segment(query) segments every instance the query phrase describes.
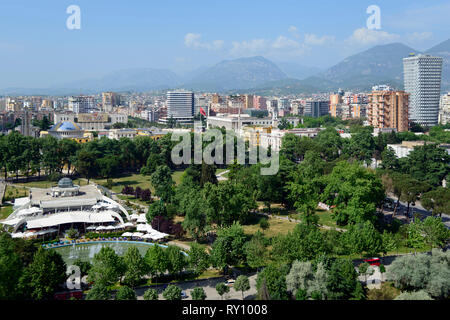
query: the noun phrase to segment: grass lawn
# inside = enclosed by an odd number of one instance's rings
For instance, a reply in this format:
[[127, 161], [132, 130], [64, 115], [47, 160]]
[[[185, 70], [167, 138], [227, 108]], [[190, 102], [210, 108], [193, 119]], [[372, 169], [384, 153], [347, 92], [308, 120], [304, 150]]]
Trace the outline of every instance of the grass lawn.
[[[297, 223], [275, 218], [269, 218], [269, 224], [270, 224], [269, 228], [264, 231], [264, 237], [272, 238], [279, 234], [286, 234], [294, 229]], [[256, 216], [252, 217], [250, 223], [246, 225], [243, 225], [243, 227], [245, 234], [250, 235], [255, 234], [258, 230], [262, 232], [262, 230], [259, 225], [259, 223], [264, 217], [258, 215], [254, 215]]]
[[4, 197], [3, 201], [12, 201], [12, 200], [17, 198], [26, 197], [29, 195], [29, 191], [25, 187], [13, 186], [8, 185], [6, 188]]
[[[332, 217], [332, 213], [333, 212], [319, 209], [315, 211], [317, 212], [316, 213], [319, 218], [319, 224], [321, 225], [328, 226], [334, 228], [348, 229], [348, 226], [338, 226]], [[297, 213], [290, 215], [291, 218], [301, 220], [301, 214]]]
[[3, 205], [5, 206], [0, 206], [0, 220], [6, 219], [13, 211], [13, 206], [9, 205]]
[[[153, 195], [154, 193], [154, 189], [150, 181], [150, 176], [147, 176], [139, 174], [134, 174], [110, 179], [113, 181], [112, 191], [116, 193], [120, 193], [124, 186], [128, 185], [134, 188], [139, 187], [142, 189], [150, 189]], [[184, 171], [176, 171], [172, 174], [172, 178], [177, 185], [181, 182], [181, 178]], [[92, 181], [103, 186], [107, 187], [107, 179], [92, 179]]]

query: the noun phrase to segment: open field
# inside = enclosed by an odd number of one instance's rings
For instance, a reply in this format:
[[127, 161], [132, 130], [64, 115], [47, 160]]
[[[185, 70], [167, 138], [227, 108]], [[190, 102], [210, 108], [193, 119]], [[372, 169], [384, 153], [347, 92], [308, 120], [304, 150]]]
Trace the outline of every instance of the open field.
[[[286, 234], [294, 229], [297, 223], [279, 219], [275, 218], [269, 218], [269, 224], [270, 224], [269, 228], [264, 231], [264, 235], [265, 237], [272, 238], [279, 234]], [[263, 232], [259, 225], [259, 223], [264, 217], [258, 215], [254, 215], [251, 219], [249, 223], [243, 226], [244, 231], [246, 235], [251, 235], [255, 234], [258, 230]]]
[[9, 205], [3, 205], [5, 206], [0, 206], [0, 220], [6, 219], [13, 211], [13, 206]]
[[6, 188], [6, 189], [3, 201], [11, 201], [14, 199], [23, 197], [27, 197], [29, 194], [29, 192], [27, 188], [18, 186], [12, 186], [8, 185]]

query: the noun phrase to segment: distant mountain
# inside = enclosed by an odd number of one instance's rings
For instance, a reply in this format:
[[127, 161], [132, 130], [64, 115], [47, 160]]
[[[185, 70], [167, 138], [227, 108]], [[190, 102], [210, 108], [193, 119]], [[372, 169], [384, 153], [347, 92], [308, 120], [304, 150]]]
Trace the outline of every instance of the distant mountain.
[[90, 79], [68, 83], [62, 86], [69, 88], [78, 88], [82, 91], [88, 93], [108, 90], [117, 91], [123, 91], [132, 90], [145, 91], [159, 89], [167, 89], [178, 85], [181, 83], [178, 75], [167, 69], [162, 69], [144, 68], [142, 69], [129, 69], [110, 73], [99, 79]]
[[288, 78], [286, 74], [280, 70], [278, 66], [272, 62], [260, 56], [244, 58], [233, 60], [226, 60], [204, 70], [182, 86], [187, 89], [207, 91], [224, 91], [236, 89], [249, 89], [270, 81], [275, 81]]
[[324, 70], [319, 68], [306, 66], [295, 62], [276, 62], [276, 63], [285, 74], [290, 78], [299, 79], [301, 80], [311, 76], [313, 76]]
[[363, 52], [353, 55], [345, 59], [341, 62], [325, 71], [316, 75], [320, 78], [327, 79], [335, 84], [334, 88], [353, 89], [364, 89], [380, 83], [389, 83], [397, 87], [402, 87], [403, 79], [403, 58], [408, 56], [411, 52], [420, 53], [412, 48], [400, 43], [393, 43], [391, 44], [376, 46]]
[[442, 86], [443, 90], [448, 91], [450, 90], [450, 39], [447, 40], [433, 47], [426, 51], [426, 53], [436, 56], [442, 57], [443, 59], [442, 82]]
[[253, 88], [242, 90], [232, 90], [228, 93], [239, 94], [244, 94], [246, 93], [255, 95], [268, 96], [280, 96], [293, 94], [304, 93], [311, 93], [318, 92], [322, 91], [322, 87], [318, 86], [313, 86], [303, 80], [289, 78], [280, 80], [267, 82], [263, 84]]

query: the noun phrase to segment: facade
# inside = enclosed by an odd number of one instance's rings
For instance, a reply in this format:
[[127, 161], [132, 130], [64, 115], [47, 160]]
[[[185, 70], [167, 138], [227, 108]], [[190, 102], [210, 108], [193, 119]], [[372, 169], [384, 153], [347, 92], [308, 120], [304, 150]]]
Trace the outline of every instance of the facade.
[[387, 147], [392, 149], [395, 153], [398, 159], [399, 158], [403, 158], [408, 156], [410, 152], [414, 150], [414, 147], [418, 146], [422, 146], [426, 143], [423, 141], [403, 141], [402, 144], [388, 144]]
[[418, 54], [403, 59], [404, 71], [404, 91], [410, 94], [409, 111], [409, 120], [424, 126], [433, 126], [438, 124], [439, 104], [441, 85], [443, 59], [439, 57], [435, 57], [428, 55]]
[[297, 129], [285, 130], [274, 129], [270, 132], [264, 133], [260, 133], [259, 138], [259, 145], [267, 150], [270, 147], [273, 152], [279, 152], [281, 148], [282, 144], [282, 138], [287, 134], [293, 134], [300, 137], [306, 137], [313, 138], [317, 136], [320, 131], [325, 129], [319, 128], [295, 128]]
[[65, 112], [67, 113], [54, 113], [54, 119], [55, 123], [67, 121], [75, 123], [83, 130], [90, 130], [95, 131], [104, 130], [112, 127], [116, 123], [128, 123], [128, 117], [126, 114], [112, 113], [82, 113], [78, 114]]
[[374, 91], [369, 95], [368, 116], [369, 124], [375, 128], [392, 128], [399, 132], [408, 131], [409, 127], [409, 122], [408, 118], [409, 94], [402, 91]]
[[103, 92], [102, 95], [102, 103], [103, 111], [107, 112], [111, 112], [112, 111], [114, 107], [116, 107], [120, 105], [120, 97], [117, 93], [113, 92]]
[[94, 97], [90, 96], [78, 96], [74, 97], [69, 97], [68, 102], [68, 106], [69, 110], [74, 112], [75, 113], [89, 113], [95, 110], [95, 102]]
[[329, 114], [330, 105], [330, 101], [321, 101], [307, 100], [306, 103], [304, 111], [304, 115], [317, 118], [325, 115]]
[[441, 97], [440, 103], [439, 116], [439, 123], [444, 125], [450, 123], [450, 92]]
[[62, 121], [64, 122], [59, 122], [54, 125], [47, 131], [41, 131], [41, 136], [50, 135], [58, 139], [65, 139], [63, 138], [76, 139], [83, 138], [84, 136], [84, 130], [79, 127], [76, 123], [69, 121]]
[[176, 121], [182, 123], [191, 123], [193, 119], [194, 113], [194, 93], [189, 91], [180, 90], [176, 91], [167, 92], [167, 119], [172, 118]]

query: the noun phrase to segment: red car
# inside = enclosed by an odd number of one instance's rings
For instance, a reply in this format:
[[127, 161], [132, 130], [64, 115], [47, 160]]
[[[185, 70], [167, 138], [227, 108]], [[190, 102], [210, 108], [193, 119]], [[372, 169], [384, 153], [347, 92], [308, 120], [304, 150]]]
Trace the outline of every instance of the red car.
[[79, 290], [77, 291], [73, 291], [65, 292], [55, 293], [54, 298], [56, 300], [68, 300], [73, 297], [77, 299], [78, 300], [82, 299], [83, 295], [83, 291]]
[[368, 263], [373, 266], [380, 266], [381, 263], [380, 258], [371, 258], [367, 259], [364, 259], [363, 261]]

